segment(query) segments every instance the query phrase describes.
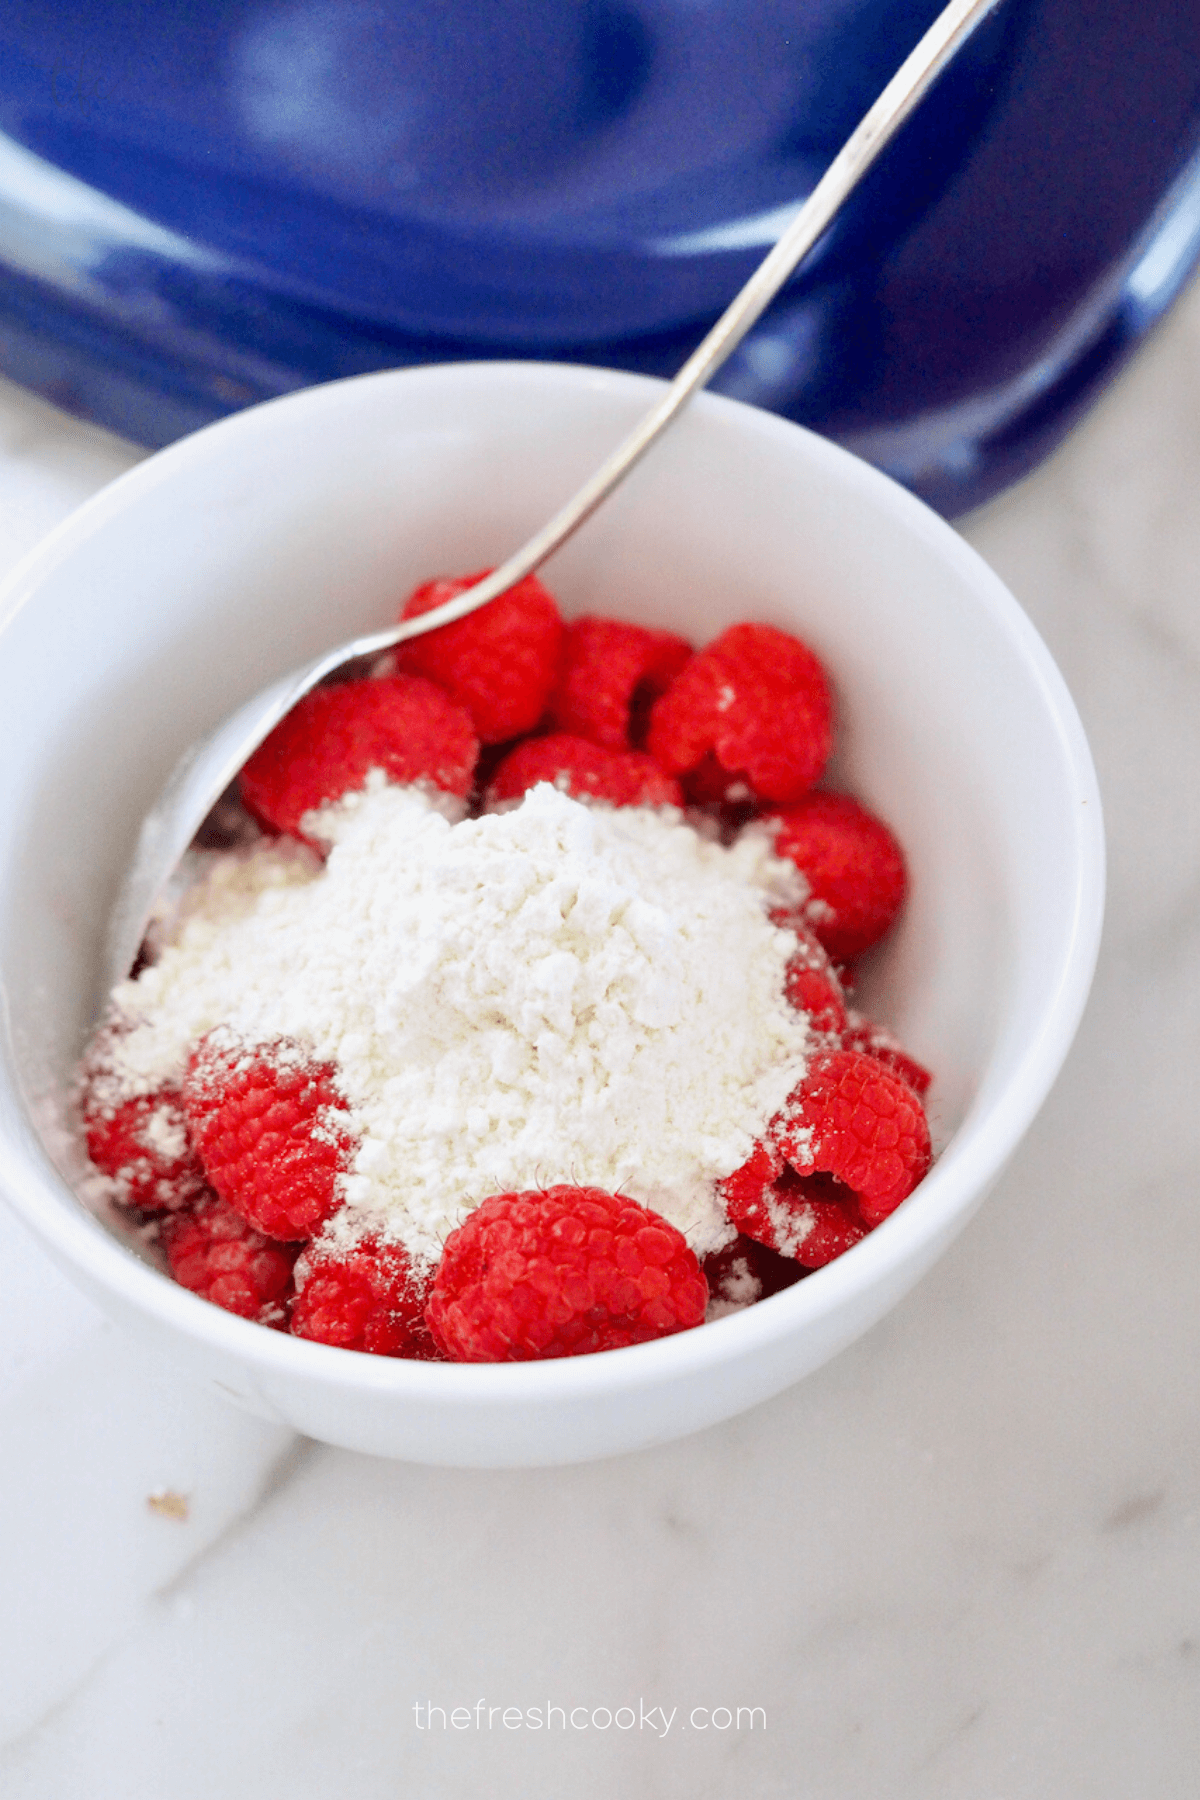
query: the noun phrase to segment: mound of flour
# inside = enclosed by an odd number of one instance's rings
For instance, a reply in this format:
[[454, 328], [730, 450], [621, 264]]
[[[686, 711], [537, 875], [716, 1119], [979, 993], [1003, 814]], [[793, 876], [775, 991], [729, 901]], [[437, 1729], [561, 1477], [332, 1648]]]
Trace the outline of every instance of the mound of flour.
[[297, 845], [273, 841], [218, 856], [190, 894], [159, 961], [113, 994], [122, 1023], [112, 1073], [121, 1094], [148, 1092], [181, 1074], [190, 1045], [215, 1025], [229, 1025], [249, 1043], [291, 1037], [333, 1065], [360, 1141], [330, 1233], [344, 1240], [377, 1228], [428, 1260], [467, 1211], [490, 1193], [572, 1182], [623, 1192], [671, 1219], [701, 1256], [730, 1237], [713, 1184], [744, 1162], [763, 1126], [804, 1073], [808, 1023], [782, 996], [791, 935], [768, 922], [766, 906], [799, 898], [795, 869], [773, 857], [769, 837], [749, 830], [731, 848], [704, 838], [673, 812], [583, 805], [544, 783], [508, 812], [453, 820], [422, 791], [371, 780], [366, 790], [319, 814], [314, 823], [332, 848], [325, 864]]

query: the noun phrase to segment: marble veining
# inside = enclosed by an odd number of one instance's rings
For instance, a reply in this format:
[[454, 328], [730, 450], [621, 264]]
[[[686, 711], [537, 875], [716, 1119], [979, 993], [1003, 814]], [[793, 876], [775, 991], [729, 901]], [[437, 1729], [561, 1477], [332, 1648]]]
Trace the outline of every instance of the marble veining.
[[[1193, 1800], [1200, 1788], [1200, 1107], [1200, 505], [1200, 290], [1194, 290], [1052, 462], [962, 527], [1035, 618], [1078, 700], [1100, 770], [1112, 856], [1108, 923], [1093, 1000], [1062, 1078], [993, 1197], [931, 1275], [865, 1339], [808, 1380], [754, 1412], [679, 1444], [585, 1468], [488, 1474], [393, 1465], [290, 1439], [145, 1364], [5, 1218], [0, 1227], [0, 1791], [13, 1800], [67, 1800], [88, 1791], [128, 1800], [430, 1796], [597, 1800], [622, 1791], [646, 1800], [840, 1800], [886, 1793], [910, 1800]], [[0, 387], [0, 559], [9, 563], [137, 452]], [[144, 1499], [159, 1484], [190, 1493], [187, 1522], [153, 1516]]]

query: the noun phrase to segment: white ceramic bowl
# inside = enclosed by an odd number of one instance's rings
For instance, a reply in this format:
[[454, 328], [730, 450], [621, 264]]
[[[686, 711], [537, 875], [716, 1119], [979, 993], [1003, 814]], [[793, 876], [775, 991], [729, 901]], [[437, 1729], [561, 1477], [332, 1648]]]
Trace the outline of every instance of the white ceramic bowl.
[[1008, 591], [948, 526], [887, 479], [814, 435], [737, 403], [704, 395], [546, 574], [567, 612], [601, 609], [705, 639], [738, 618], [768, 620], [804, 636], [827, 662], [840, 696], [837, 777], [890, 820], [909, 854], [913, 895], [900, 928], [870, 973], [863, 1003], [937, 1073], [930, 1110], [942, 1152], [929, 1177], [895, 1215], [845, 1257], [771, 1300], [686, 1335], [603, 1355], [516, 1366], [439, 1366], [378, 1359], [288, 1338], [230, 1316], [171, 1283], [84, 1209], [69, 1184], [80, 1160], [62, 1111], [72, 1067], [100, 1005], [96, 974], [105, 919], [140, 818], [182, 749], [262, 684], [334, 642], [387, 621], [418, 579], [495, 562], [541, 523], [648, 406], [659, 384], [593, 369], [504, 364], [424, 368], [331, 384], [237, 415], [151, 458], [88, 503], [29, 558], [0, 593], [0, 956], [7, 1015], [0, 1065], [0, 1188], [60, 1264], [102, 1305], [245, 1405], [321, 1439], [379, 1455], [492, 1467], [588, 1459], [681, 1436], [780, 1391], [868, 1329], [931, 1265], [984, 1196], [1046, 1095], [1074, 1034], [1091, 978], [1102, 912], [1103, 848], [1098, 789], [1079, 719], [1048, 653]]

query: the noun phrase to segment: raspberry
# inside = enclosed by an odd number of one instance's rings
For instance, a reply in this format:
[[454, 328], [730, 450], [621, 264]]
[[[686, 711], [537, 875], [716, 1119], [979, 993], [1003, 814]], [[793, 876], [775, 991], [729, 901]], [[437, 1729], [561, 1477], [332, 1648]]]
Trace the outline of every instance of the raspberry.
[[801, 1176], [821, 1172], [834, 1176], [854, 1193], [864, 1222], [873, 1227], [892, 1211], [926, 1173], [931, 1161], [929, 1130], [921, 1103], [907, 1083], [871, 1056], [851, 1050], [836, 1050], [815, 1058], [803, 1080], [771, 1127], [771, 1135], [791, 1167]]
[[548, 1190], [498, 1195], [486, 1199], [448, 1239], [425, 1315], [435, 1337], [453, 1360], [474, 1362], [515, 1361], [592, 1353], [639, 1343], [693, 1327], [703, 1322], [709, 1292], [694, 1255], [681, 1234], [666, 1221], [631, 1200], [593, 1188], [558, 1186]]
[[430, 1283], [417, 1275], [403, 1246], [369, 1237], [344, 1250], [322, 1242], [306, 1247], [296, 1268], [297, 1293], [291, 1320], [292, 1334], [319, 1342], [378, 1355], [437, 1361], [440, 1357], [423, 1316]]
[[682, 778], [688, 800], [694, 805], [721, 809], [738, 826], [754, 815], [754, 794], [743, 778], [730, 775], [712, 751], [707, 751], [696, 765]]
[[346, 1127], [345, 1104], [335, 1086], [335, 1071], [330, 1065], [314, 1063], [302, 1047], [285, 1039], [246, 1047], [228, 1028], [218, 1028], [203, 1039], [192, 1054], [184, 1081], [183, 1099], [194, 1142], [209, 1182], [220, 1197], [258, 1230], [280, 1240], [306, 1239], [318, 1232], [339, 1202], [338, 1178], [348, 1166], [354, 1140]]
[[318, 688], [302, 698], [251, 756], [240, 773], [241, 794], [246, 807], [264, 824], [278, 831], [298, 834], [303, 814], [363, 786], [370, 771], [377, 768], [398, 785], [423, 780], [462, 797], [469, 792], [479, 747], [466, 712], [431, 683], [411, 676], [385, 676]]
[[749, 1236], [813, 1268], [841, 1254], [892, 1211], [926, 1173], [931, 1161], [928, 1127], [920, 1100], [901, 1078], [871, 1056], [840, 1049], [815, 1057], [806, 1075], [747, 1162], [718, 1185], [731, 1223]]
[[849, 795], [823, 792], [810, 794], [777, 816], [776, 853], [791, 860], [805, 876], [812, 891], [806, 914], [816, 935], [836, 962], [848, 962], [862, 953], [886, 934], [900, 910], [906, 894], [907, 880], [902, 850], [887, 827]]
[[163, 1223], [161, 1235], [171, 1275], [179, 1283], [201, 1297], [241, 1317], [272, 1325], [285, 1324], [290, 1298], [296, 1247], [270, 1240], [214, 1195], [209, 1195], [188, 1212], [174, 1215]]
[[191, 1142], [179, 1091], [167, 1085], [153, 1093], [105, 1105], [100, 1099], [101, 1087], [84, 1096], [84, 1123], [87, 1153], [95, 1166], [114, 1180], [119, 1203], [151, 1212], [175, 1211], [192, 1203], [205, 1189], [203, 1170]]
[[561, 674], [549, 708], [554, 728], [613, 750], [629, 749], [639, 742], [649, 708], [693, 654], [690, 645], [682, 637], [602, 617], [582, 616], [566, 626]]
[[770, 913], [774, 923], [793, 932], [797, 939], [797, 946], [785, 970], [785, 994], [793, 1006], [808, 1013], [815, 1031], [840, 1038], [846, 1027], [847, 1017], [843, 992], [831, 960], [810, 928], [793, 912], [780, 909]]
[[851, 1014], [849, 1023], [842, 1035], [842, 1048], [870, 1055], [890, 1069], [908, 1084], [922, 1100], [932, 1083], [932, 1075], [906, 1051], [893, 1034], [886, 1027], [865, 1019], [856, 1014]]
[[739, 1184], [733, 1176], [721, 1185], [727, 1197], [729, 1219], [743, 1234], [807, 1269], [816, 1269], [835, 1259], [866, 1234], [849, 1190], [825, 1175], [799, 1176], [780, 1159], [776, 1175], [765, 1183], [754, 1186], [746, 1179]]
[[743, 1308], [795, 1284], [804, 1272], [796, 1259], [784, 1257], [749, 1236], [740, 1234], [729, 1245], [705, 1258], [701, 1266], [711, 1293], [707, 1318], [720, 1317]]
[[578, 737], [557, 734], [527, 739], [510, 752], [494, 771], [486, 796], [488, 805], [516, 798], [540, 781], [547, 781], [578, 798], [604, 799], [615, 805], [648, 806], [682, 805], [681, 787], [650, 756], [634, 751], [609, 750]]
[[[435, 682], [468, 712], [482, 744], [500, 743], [532, 731], [541, 719], [557, 677], [564, 629], [555, 600], [533, 574], [475, 613], [397, 647], [396, 667]], [[465, 591], [492, 571], [486, 569], [468, 577], [436, 579], [417, 588], [402, 607], [401, 619], [417, 616]]]
[[[743, 789], [774, 803], [796, 800], [821, 775], [832, 744], [832, 697], [821, 663], [803, 643], [771, 626], [747, 623], [731, 627], [688, 662], [653, 707], [646, 746], [668, 772], [686, 777], [695, 770], [700, 785], [693, 795], [696, 800], [738, 799]], [[724, 792], [713, 791], [723, 779]]]
[[780, 1177], [785, 1167], [784, 1155], [768, 1130], [768, 1135], [756, 1145], [746, 1163], [718, 1182], [718, 1190], [724, 1202], [729, 1221], [758, 1241], [764, 1241], [758, 1231], [749, 1229], [745, 1221], [757, 1222], [763, 1216], [761, 1206], [764, 1196]]
[[819, 1174], [803, 1177], [786, 1168], [775, 1190], [776, 1201], [789, 1207], [793, 1232], [803, 1217], [805, 1235], [794, 1255], [804, 1268], [813, 1270], [833, 1261], [865, 1236], [868, 1229], [852, 1194], [832, 1176]]

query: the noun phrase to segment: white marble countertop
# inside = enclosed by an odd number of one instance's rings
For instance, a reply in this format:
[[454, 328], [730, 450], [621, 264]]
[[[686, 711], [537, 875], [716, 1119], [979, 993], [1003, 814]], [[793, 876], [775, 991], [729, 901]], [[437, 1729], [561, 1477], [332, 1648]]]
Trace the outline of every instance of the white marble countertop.
[[[1093, 998], [1065, 1074], [999, 1189], [934, 1272], [870, 1335], [819, 1373], [756, 1412], [673, 1446], [588, 1467], [494, 1474], [393, 1465], [290, 1439], [145, 1364], [0, 1213], [0, 1790], [8, 1800], [293, 1800], [493, 1797], [778, 1800], [1194, 1800], [1200, 1788], [1200, 737], [1200, 290], [1194, 290], [1063, 450], [1023, 486], [965, 522], [965, 533], [1012, 586], [1058, 657], [1089, 731], [1106, 800], [1111, 852], [1109, 921]], [[138, 453], [0, 384], [0, 569]], [[186, 1519], [147, 1506], [161, 1490], [187, 1496]]]

